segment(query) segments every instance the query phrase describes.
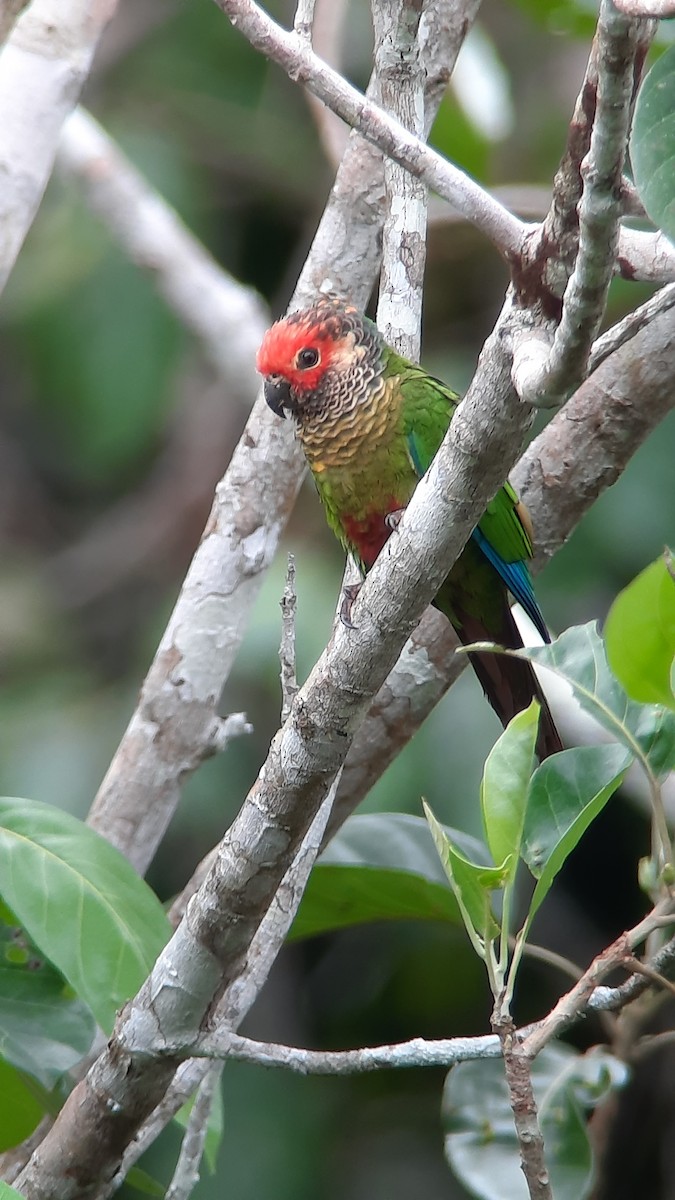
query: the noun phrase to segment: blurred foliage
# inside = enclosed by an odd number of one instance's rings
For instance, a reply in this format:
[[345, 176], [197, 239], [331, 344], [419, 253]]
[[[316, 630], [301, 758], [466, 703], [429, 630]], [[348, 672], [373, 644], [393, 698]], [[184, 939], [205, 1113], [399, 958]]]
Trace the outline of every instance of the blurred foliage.
[[[46, 801], [84, 815], [114, 750], [208, 512], [212, 491], [244, 424], [245, 413], [226, 403], [194, 343], [84, 205], [73, 183], [57, 176], [51, 184], [0, 306], [0, 669], [0, 792]], [[121, 0], [87, 89], [86, 103], [229, 271], [262, 292], [276, 314], [288, 298], [331, 185], [331, 170], [304, 95], [284, 75], [253, 52], [210, 0]], [[237, 1200], [314, 1196], [395, 1200], [423, 1187], [426, 1200], [463, 1194], [444, 1166], [436, 1073], [351, 1080], [298, 1079], [235, 1064], [224, 1073], [225, 1137], [217, 1176], [200, 1181], [195, 1200], [223, 1195], [223, 1178]], [[484, 980], [460, 934], [446, 928], [403, 923], [346, 931], [287, 949], [246, 1026], [250, 1033], [316, 1045], [344, 1045], [484, 1030], [489, 1006]], [[292, 548], [298, 564], [298, 668], [304, 678], [326, 640], [339, 587], [341, 561], [310, 487], [305, 487], [258, 602], [222, 708], [246, 710], [256, 730], [194, 776], [149, 878], [163, 900], [176, 891], [231, 819], [256, 772], [279, 720], [278, 649], [285, 552]], [[594, 5], [583, 0], [485, 0], [480, 23], [510, 81], [514, 124], [502, 141], [487, 140], [450, 91], [432, 132], [435, 144], [487, 185], [550, 185], [587, 54]], [[673, 539], [675, 418], [670, 417], [598, 504], [537, 584], [542, 606], [553, 628], [604, 617], [613, 596]], [[363, 809], [421, 813], [420, 796], [426, 795], [440, 819], [475, 835], [480, 825], [475, 801], [483, 762], [498, 728], [474, 680], [465, 675], [368, 798]], [[429, 235], [424, 362], [458, 388], [464, 387], [501, 302], [507, 273], [491, 247], [459, 222], [435, 222]], [[610, 880], [624, 863], [627, 879], [648, 829], [640, 810], [613, 803], [566, 867], [538, 936], [585, 959], [632, 918], [640, 903], [638, 889], [603, 887], [602, 850], [611, 840]], [[362, 87], [371, 68], [367, 0], [350, 0], [341, 66]], [[534, 1017], [557, 993], [560, 981], [551, 971], [525, 963], [519, 1019]], [[149, 1173], [168, 1179], [178, 1134], [170, 1129], [144, 1161]], [[615, 320], [645, 297], [647, 289], [616, 281], [607, 319]], [[292, 5], [277, 0], [269, 10], [288, 23]]]

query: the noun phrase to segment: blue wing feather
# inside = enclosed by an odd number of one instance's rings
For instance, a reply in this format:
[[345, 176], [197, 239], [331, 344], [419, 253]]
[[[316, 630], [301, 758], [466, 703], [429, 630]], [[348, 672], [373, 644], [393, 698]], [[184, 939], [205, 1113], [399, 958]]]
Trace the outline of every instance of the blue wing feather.
[[545, 642], [550, 643], [551, 639], [542, 614], [535, 597], [529, 569], [526, 562], [522, 560], [508, 563], [500, 556], [479, 528], [475, 528], [472, 535], [482, 552], [499, 574], [513, 596], [520, 604], [532, 621]]
[[[513, 596], [527, 613], [545, 642], [549, 643], [551, 639], [535, 597], [532, 581], [527, 562], [523, 560], [508, 562], [503, 559], [478, 527], [473, 532], [473, 538], [485, 556], [495, 569]], [[412, 430], [407, 437], [408, 454], [416, 472], [421, 479], [428, 465], [424, 462], [420, 452], [420, 446]]]

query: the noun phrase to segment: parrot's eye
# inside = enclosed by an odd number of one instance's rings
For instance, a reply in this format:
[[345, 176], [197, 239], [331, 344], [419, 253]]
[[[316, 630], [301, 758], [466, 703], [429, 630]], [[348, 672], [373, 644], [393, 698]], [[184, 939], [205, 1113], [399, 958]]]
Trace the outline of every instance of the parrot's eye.
[[299, 350], [296, 358], [296, 365], [299, 369], [304, 370], [309, 369], [317, 365], [319, 361], [319, 353], [317, 349], [310, 347]]

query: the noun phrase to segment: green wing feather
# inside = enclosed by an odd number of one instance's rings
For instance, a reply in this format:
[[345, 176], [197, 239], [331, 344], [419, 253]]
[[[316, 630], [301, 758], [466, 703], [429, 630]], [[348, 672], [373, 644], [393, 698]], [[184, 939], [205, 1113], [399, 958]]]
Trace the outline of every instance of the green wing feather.
[[[473, 535], [474, 541], [533, 621], [545, 640], [549, 640], [544, 620], [536, 600], [527, 563], [533, 553], [529, 519], [512, 485], [507, 481], [489, 504]], [[441, 443], [459, 403], [459, 397], [440, 381], [416, 367], [399, 360], [400, 386], [404, 396], [403, 408], [404, 428], [410, 460], [418, 476], [422, 476], [428, 468]], [[453, 571], [450, 577], [458, 577], [459, 572]]]

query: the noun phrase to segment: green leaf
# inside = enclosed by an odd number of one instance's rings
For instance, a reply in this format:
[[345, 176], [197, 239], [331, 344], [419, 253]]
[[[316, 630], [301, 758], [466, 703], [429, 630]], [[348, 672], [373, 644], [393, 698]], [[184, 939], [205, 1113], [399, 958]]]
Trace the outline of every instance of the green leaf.
[[515, 716], [494, 745], [486, 761], [480, 791], [481, 806], [487, 843], [495, 863], [508, 864], [507, 881], [514, 879], [517, 870], [529, 784], [533, 768], [540, 707], [534, 699], [529, 707]]
[[589, 39], [594, 35], [598, 14], [575, 0], [516, 0], [517, 6], [539, 25], [543, 25], [549, 32], [555, 35], [563, 34], [568, 37], [585, 38]]
[[120, 853], [93, 831], [67, 813], [37, 801], [9, 798], [0, 798], [0, 893], [33, 942], [63, 975], [81, 999], [88, 1004], [102, 1028], [110, 1032], [117, 1008], [138, 989], [170, 935], [170, 925], [155, 895]]
[[660, 704], [675, 709], [675, 698], [671, 684], [671, 674], [675, 661], [675, 580], [669, 570], [665, 558], [661, 557], [641, 572], [633, 582], [619, 594], [609, 612], [604, 630], [604, 638], [610, 667], [630, 696], [639, 702]]
[[97, 1027], [90, 1009], [74, 996], [70, 987], [63, 978], [26, 940], [21, 931], [6, 924], [0, 924], [0, 1054], [7, 1062], [34, 1077], [46, 1088], [51, 1089], [61, 1075], [75, 1065], [90, 1049]]
[[622, 782], [632, 760], [630, 753], [618, 744], [569, 749], [546, 759], [536, 771], [531, 782], [523, 835], [523, 859], [537, 882], [530, 904], [526, 926], [526, 930], [551, 887], [555, 877], [587, 829]]
[[630, 153], [636, 186], [648, 214], [652, 220], [671, 240], [675, 241], [675, 47], [671, 47], [657, 61], [646, 76], [638, 95], [630, 142]]
[[19, 1144], [32, 1133], [44, 1115], [44, 1109], [37, 1099], [27, 1080], [11, 1065], [0, 1059], [0, 1153]]
[[[207, 1130], [204, 1146], [204, 1158], [211, 1174], [215, 1173], [218, 1154], [222, 1140], [224, 1128], [224, 1113], [222, 1095], [222, 1089], [219, 1083], [213, 1094], [213, 1099], [208, 1117]], [[183, 1129], [187, 1129], [188, 1124], [196, 1096], [196, 1092], [181, 1108], [175, 1115], [174, 1119]]]
[[598, 633], [596, 622], [581, 626], [571, 627], [549, 645], [532, 647], [514, 652], [519, 656], [550, 669], [569, 683], [582, 708], [590, 714], [619, 741], [629, 748], [653, 774], [659, 775], [675, 767], [675, 715], [657, 706], [639, 704], [629, 698], [609, 668], [604, 645]]
[[465, 926], [476, 950], [481, 953], [477, 939], [485, 943], [495, 938], [500, 931], [492, 909], [491, 892], [504, 886], [507, 871], [502, 867], [486, 867], [467, 860], [437, 820], [428, 805], [424, 802], [424, 811], [442, 864], [455, 894]]
[[23, 1200], [19, 1193], [14, 1190], [10, 1185], [0, 1180], [0, 1200]]
[[[447, 1075], [443, 1098], [443, 1116], [446, 1129], [445, 1152], [453, 1171], [471, 1194], [485, 1200], [526, 1200], [528, 1191], [520, 1166], [520, 1156], [502, 1060], [496, 1059], [459, 1063]], [[591, 1107], [606, 1095], [608, 1088], [620, 1086], [626, 1079], [625, 1069], [607, 1054], [579, 1056], [569, 1048], [557, 1044], [547, 1046], [532, 1064], [532, 1079], [555, 1200], [581, 1200], [587, 1195], [592, 1179], [592, 1157], [580, 1106]]]
[[124, 1180], [125, 1184], [141, 1194], [149, 1196], [163, 1200], [166, 1194], [166, 1189], [164, 1185], [155, 1179], [144, 1170], [136, 1166], [132, 1166], [126, 1175]]
[[[459, 924], [461, 919], [455, 898], [442, 867], [426, 821], [421, 818], [401, 813], [358, 814], [349, 818], [321, 856], [312, 872], [288, 939], [293, 940], [372, 921], [413, 919], [438, 920]], [[477, 840], [452, 830], [452, 838], [468, 855], [480, 861], [486, 850]]]

